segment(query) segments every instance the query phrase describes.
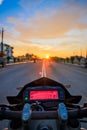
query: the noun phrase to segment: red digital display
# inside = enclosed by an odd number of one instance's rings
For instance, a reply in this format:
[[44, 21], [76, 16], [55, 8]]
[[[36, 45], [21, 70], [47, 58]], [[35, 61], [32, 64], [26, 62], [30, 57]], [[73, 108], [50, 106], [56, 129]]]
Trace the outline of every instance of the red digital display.
[[33, 90], [35, 91], [30, 91], [30, 100], [44, 100], [57, 99], [59, 98], [58, 91], [56, 90], [35, 90], [37, 91]]

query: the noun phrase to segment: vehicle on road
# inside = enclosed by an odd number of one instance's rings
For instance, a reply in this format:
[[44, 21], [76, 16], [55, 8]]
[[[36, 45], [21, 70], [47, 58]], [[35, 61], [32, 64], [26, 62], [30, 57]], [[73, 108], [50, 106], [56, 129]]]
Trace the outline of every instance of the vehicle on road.
[[36, 63], [37, 62], [37, 58], [33, 58], [33, 63]]
[[78, 105], [82, 97], [83, 96], [72, 96], [68, 91], [66, 87], [62, 84], [51, 79], [44, 77], [41, 78], [36, 80], [35, 80], [27, 84], [23, 87], [16, 88], [20, 90], [20, 91], [17, 96], [7, 96], [7, 99], [9, 103], [9, 105], [1, 104], [0, 107], [0, 120], [2, 120], [6, 119], [10, 120], [8, 126], [8, 130], [52, 130], [81, 130], [81, 121], [83, 122], [87, 122], [86, 120], [81, 120], [87, 117], [87, 103], [85, 103], [82, 107]]

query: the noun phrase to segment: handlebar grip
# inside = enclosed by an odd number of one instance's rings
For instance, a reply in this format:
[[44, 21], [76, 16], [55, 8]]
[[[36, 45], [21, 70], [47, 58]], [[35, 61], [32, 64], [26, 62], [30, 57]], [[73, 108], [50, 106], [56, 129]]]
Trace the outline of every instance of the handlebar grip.
[[87, 117], [87, 107], [77, 110], [72, 110], [68, 111], [68, 114], [69, 118], [83, 118]]
[[10, 120], [14, 119], [12, 120], [17, 119], [21, 119], [22, 114], [20, 113], [22, 112], [16, 111], [17, 112], [12, 111], [2, 110], [0, 110], [0, 120], [6, 119]]

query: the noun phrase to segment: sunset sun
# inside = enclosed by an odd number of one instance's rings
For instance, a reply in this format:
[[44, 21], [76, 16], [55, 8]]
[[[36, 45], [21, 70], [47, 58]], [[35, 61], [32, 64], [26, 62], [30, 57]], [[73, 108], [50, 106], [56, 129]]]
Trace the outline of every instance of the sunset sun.
[[45, 58], [48, 59], [49, 59], [50, 56], [48, 55], [47, 54]]

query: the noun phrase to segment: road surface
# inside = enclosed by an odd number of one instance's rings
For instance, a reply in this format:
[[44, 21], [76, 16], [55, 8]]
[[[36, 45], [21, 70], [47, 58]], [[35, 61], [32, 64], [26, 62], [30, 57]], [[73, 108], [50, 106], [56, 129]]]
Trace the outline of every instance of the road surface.
[[[87, 102], [87, 69], [78, 67], [76, 66], [68, 65], [57, 63], [47, 61], [43, 64], [42, 62], [32, 63], [33, 62], [29, 63], [20, 64], [16, 65], [6, 66], [6, 68], [4, 68], [0, 69], [0, 103], [7, 103], [6, 96], [11, 95], [9, 96], [17, 95], [18, 91], [18, 90], [15, 89], [18, 87], [23, 86], [31, 81], [32, 81], [38, 78], [45, 76], [49, 78], [53, 79], [60, 82], [64, 84], [70, 84], [71, 86], [71, 88], [69, 88], [70, 93], [74, 95], [82, 95], [83, 97], [81, 102], [79, 103], [82, 104], [83, 102]], [[0, 124], [0, 130], [3, 130], [4, 127], [7, 127], [7, 121], [1, 121]], [[87, 125], [85, 125], [86, 130], [87, 129]], [[84, 126], [83, 124], [82, 126]]]

